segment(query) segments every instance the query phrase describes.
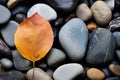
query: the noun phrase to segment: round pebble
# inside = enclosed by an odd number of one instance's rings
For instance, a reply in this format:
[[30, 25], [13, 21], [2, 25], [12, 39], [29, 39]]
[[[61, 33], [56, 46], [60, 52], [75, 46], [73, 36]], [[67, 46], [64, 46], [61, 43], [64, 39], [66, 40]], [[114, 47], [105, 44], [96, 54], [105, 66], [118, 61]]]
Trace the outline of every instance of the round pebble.
[[91, 21], [87, 24], [87, 26], [88, 30], [92, 31], [97, 29], [97, 24], [95, 22]]
[[87, 73], [87, 77], [92, 80], [103, 80], [105, 78], [105, 74], [100, 70], [96, 68], [92, 68], [88, 69]]
[[120, 65], [110, 64], [109, 66], [109, 70], [114, 74], [117, 76], [120, 76]]

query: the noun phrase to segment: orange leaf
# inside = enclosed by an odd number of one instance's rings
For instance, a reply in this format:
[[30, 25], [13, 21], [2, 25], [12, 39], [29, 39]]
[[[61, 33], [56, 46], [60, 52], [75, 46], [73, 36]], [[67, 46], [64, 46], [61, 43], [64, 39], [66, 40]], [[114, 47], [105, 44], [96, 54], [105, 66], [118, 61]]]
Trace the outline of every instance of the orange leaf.
[[14, 39], [16, 47], [22, 56], [29, 60], [34, 62], [35, 61], [42, 59], [48, 52], [52, 46], [54, 37], [53, 36], [52, 28], [51, 27], [48, 21], [43, 18], [36, 13], [37, 14], [35, 14], [31, 17], [23, 21], [19, 26], [15, 33]]

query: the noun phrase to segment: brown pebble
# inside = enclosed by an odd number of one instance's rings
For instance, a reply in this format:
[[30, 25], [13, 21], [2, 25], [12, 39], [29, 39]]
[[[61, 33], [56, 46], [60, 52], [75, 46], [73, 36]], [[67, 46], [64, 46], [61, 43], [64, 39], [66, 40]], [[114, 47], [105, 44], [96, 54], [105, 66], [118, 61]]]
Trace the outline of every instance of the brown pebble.
[[7, 4], [8, 9], [9, 8], [12, 8], [17, 5], [20, 1], [21, 0], [9, 0]]
[[120, 66], [119, 65], [111, 64], [109, 65], [109, 69], [114, 75], [119, 76], [120, 76]]
[[87, 24], [87, 26], [88, 30], [92, 31], [96, 29], [97, 29], [97, 24], [95, 22], [91, 21]]
[[105, 78], [105, 74], [100, 70], [96, 68], [92, 68], [88, 69], [87, 73], [87, 77], [92, 80], [103, 80]]

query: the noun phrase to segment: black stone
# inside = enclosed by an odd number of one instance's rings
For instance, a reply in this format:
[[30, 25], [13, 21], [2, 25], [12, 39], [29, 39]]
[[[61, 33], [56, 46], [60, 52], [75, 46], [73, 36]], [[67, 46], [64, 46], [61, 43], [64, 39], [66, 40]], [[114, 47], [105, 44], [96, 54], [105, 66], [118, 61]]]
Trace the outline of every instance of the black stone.
[[6, 7], [8, 0], [0, 0], [0, 4], [5, 5]]
[[17, 15], [16, 13], [15, 20], [16, 21], [19, 23], [20, 23], [28, 17], [24, 14], [20, 13], [18, 13]]
[[104, 79], [106, 80], [120, 80], [120, 78], [118, 77], [113, 77], [109, 78]]
[[116, 50], [116, 56], [120, 63], [120, 50]]
[[102, 71], [102, 73], [103, 71], [107, 79], [108, 78], [111, 76], [109, 71], [108, 68], [103, 68]]
[[46, 65], [48, 64], [41, 62], [43, 63], [39, 63], [38, 66], [40, 68], [45, 71], [46, 71], [48, 66]]
[[58, 28], [61, 27], [62, 27], [64, 21], [62, 17], [60, 18], [58, 18], [54, 23], [54, 27]]

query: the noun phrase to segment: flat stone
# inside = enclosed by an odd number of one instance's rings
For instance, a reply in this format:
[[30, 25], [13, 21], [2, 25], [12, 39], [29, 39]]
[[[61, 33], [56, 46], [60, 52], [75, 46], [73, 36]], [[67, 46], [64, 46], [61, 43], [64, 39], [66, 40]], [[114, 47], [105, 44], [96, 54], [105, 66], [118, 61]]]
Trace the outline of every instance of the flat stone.
[[40, 4], [36, 4], [34, 5], [28, 10], [27, 17], [31, 17], [33, 14], [37, 13], [44, 18], [49, 21], [51, 20], [55, 20], [57, 18], [57, 14], [55, 10], [53, 8], [46, 4], [38, 3]]
[[113, 57], [115, 49], [115, 42], [111, 32], [109, 30], [102, 28], [98, 28], [97, 30], [93, 31], [93, 32], [90, 36], [89, 41], [90, 39], [88, 46], [88, 50], [86, 56], [86, 62], [90, 65], [94, 66], [98, 65], [105, 64], [113, 59]]
[[8, 45], [11, 47], [14, 47], [15, 46], [14, 41], [14, 34], [19, 24], [18, 23], [14, 21], [10, 21], [8, 24], [1, 29], [1, 33], [3, 38], [7, 44]]
[[65, 24], [61, 29], [59, 33], [59, 40], [63, 48], [66, 52], [70, 59], [74, 61], [78, 61], [82, 59], [84, 57], [87, 45], [88, 39], [88, 30], [85, 24], [81, 19], [77, 18], [74, 18], [72, 19]]
[[0, 5], [0, 25], [3, 24], [4, 24], [9, 21], [10, 17], [11, 17], [11, 13], [10, 12], [7, 8], [2, 5]]
[[18, 51], [16, 50], [15, 49], [12, 53], [13, 58], [13, 62], [14, 66], [17, 70], [29, 70], [31, 67], [31, 62], [28, 60], [22, 57]]
[[109, 67], [109, 69], [114, 75], [119, 76], [120, 76], [120, 65], [110, 64]]
[[[34, 68], [34, 80], [49, 80], [53, 80], [48, 74], [39, 68]], [[29, 70], [26, 75], [27, 76], [27, 80], [33, 80], [32, 77], [33, 79], [33, 68]]]
[[65, 64], [57, 68], [53, 74], [53, 76], [54, 80], [72, 80], [79, 75], [81, 75], [83, 72], [84, 71], [82, 65], [81, 65], [77, 63], [68, 63], [70, 64]]
[[105, 25], [108, 24], [112, 17], [112, 13], [110, 9], [107, 4], [103, 1], [95, 1], [93, 5], [92, 4], [91, 8], [93, 15], [94, 18], [97, 23], [97, 24], [101, 25]]
[[92, 68], [88, 69], [87, 73], [87, 77], [91, 80], [103, 80], [105, 78], [105, 74], [100, 70], [96, 68]]
[[48, 55], [47, 60], [48, 67], [49, 66], [51, 67], [55, 67], [59, 66], [65, 61], [66, 57], [65, 53], [62, 51], [58, 49], [54, 48], [52, 48]]
[[77, 7], [76, 13], [77, 17], [84, 21], [87, 21], [92, 18], [92, 12], [88, 6], [86, 5], [88, 4], [82, 3]]

